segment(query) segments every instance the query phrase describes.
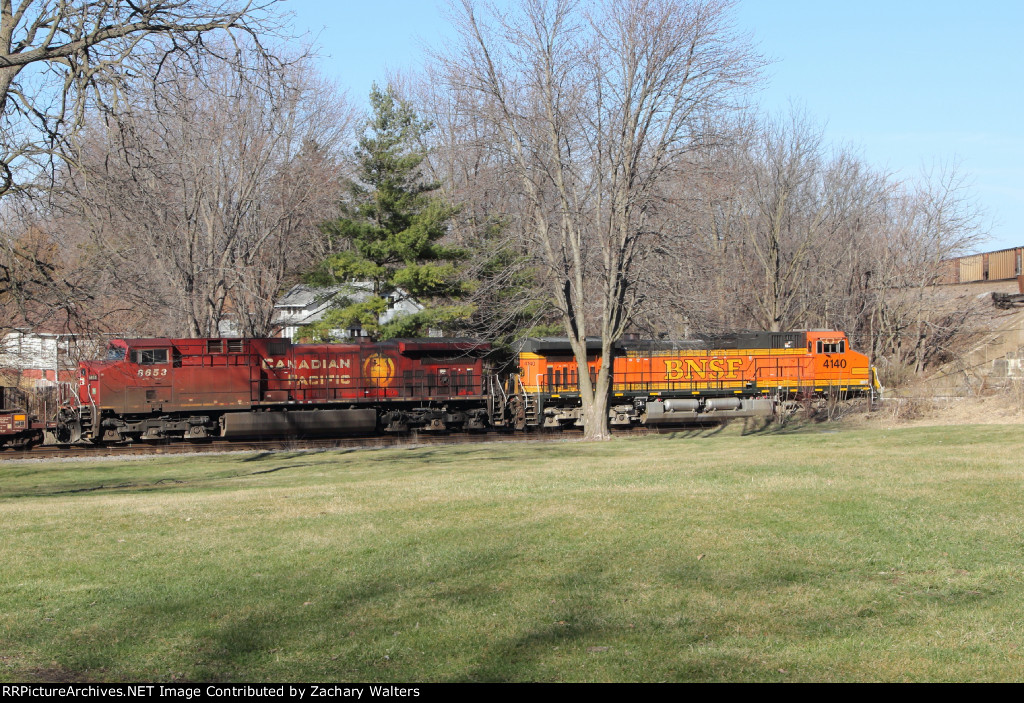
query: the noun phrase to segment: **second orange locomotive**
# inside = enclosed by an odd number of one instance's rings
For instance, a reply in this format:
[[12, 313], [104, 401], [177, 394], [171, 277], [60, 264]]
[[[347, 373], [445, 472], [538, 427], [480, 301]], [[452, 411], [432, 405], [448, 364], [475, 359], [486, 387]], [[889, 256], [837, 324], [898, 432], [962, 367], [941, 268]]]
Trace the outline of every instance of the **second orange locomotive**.
[[[776, 401], [834, 394], [842, 396], [864, 395], [880, 390], [867, 357], [850, 349], [845, 333], [837, 331], [740, 333], [686, 341], [621, 341], [613, 348], [610, 420], [613, 425], [656, 424], [679, 424], [692, 421], [771, 415]], [[520, 372], [514, 422], [519, 427], [534, 425], [549, 427], [580, 424], [582, 416], [579, 394], [579, 370], [567, 340], [558, 338], [526, 339], [519, 354]], [[589, 345], [588, 373], [595, 380], [601, 363], [599, 339]]]

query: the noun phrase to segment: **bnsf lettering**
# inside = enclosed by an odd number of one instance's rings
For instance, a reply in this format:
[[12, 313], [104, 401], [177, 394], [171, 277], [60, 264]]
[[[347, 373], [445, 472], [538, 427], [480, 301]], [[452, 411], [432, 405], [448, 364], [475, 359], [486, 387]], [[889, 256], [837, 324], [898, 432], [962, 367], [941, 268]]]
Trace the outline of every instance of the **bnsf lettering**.
[[724, 379], [739, 379], [739, 370], [743, 363], [743, 359], [669, 359], [665, 361], [665, 381]]

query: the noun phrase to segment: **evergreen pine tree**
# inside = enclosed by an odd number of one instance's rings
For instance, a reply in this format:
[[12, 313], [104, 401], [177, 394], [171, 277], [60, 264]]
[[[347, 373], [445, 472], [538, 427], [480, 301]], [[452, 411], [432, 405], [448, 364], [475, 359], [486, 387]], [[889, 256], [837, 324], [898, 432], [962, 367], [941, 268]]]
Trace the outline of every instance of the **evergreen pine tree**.
[[[301, 335], [328, 341], [333, 331], [359, 327], [373, 339], [426, 335], [427, 331], [470, 316], [472, 307], [451, 303], [466, 292], [458, 279], [457, 263], [467, 255], [462, 249], [439, 244], [456, 209], [433, 195], [440, 184], [424, 180], [421, 169], [426, 154], [421, 139], [432, 126], [422, 121], [407, 102], [395, 97], [390, 88], [382, 92], [375, 84], [370, 95], [372, 114], [354, 151], [358, 165], [357, 178], [348, 182], [339, 218], [322, 224], [321, 229], [341, 251], [327, 258], [306, 280], [319, 285], [351, 285], [351, 297], [343, 293], [321, 321], [303, 329]], [[382, 325], [380, 318], [391, 307], [409, 297], [426, 306], [422, 312], [400, 316]]]

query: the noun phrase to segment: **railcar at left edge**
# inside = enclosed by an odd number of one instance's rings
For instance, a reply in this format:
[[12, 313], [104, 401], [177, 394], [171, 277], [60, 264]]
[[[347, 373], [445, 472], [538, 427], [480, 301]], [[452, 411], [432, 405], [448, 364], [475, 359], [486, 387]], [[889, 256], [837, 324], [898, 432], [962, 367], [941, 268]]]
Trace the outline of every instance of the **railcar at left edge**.
[[0, 386], [0, 450], [11, 448], [16, 449], [29, 449], [43, 442], [45, 430], [56, 428], [56, 423], [41, 421], [27, 410], [28, 404], [25, 393], [16, 387]]
[[47, 444], [105, 444], [171, 439], [200, 441], [214, 438], [297, 437], [338, 436], [383, 432], [471, 430], [487, 428], [489, 410], [489, 374], [484, 359], [491, 345], [474, 340], [432, 338], [344, 344], [295, 344], [281, 338], [159, 339], [111, 339], [104, 359], [80, 363], [77, 388], [64, 399], [53, 429], [47, 430]]

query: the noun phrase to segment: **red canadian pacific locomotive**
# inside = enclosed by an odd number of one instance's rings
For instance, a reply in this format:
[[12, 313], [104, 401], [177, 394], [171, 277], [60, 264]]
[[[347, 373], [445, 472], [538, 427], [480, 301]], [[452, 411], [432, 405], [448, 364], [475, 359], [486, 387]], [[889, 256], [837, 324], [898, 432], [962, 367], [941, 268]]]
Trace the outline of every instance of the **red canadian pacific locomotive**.
[[59, 443], [128, 441], [139, 439], [343, 435], [410, 429], [484, 429], [487, 425], [487, 395], [482, 357], [490, 346], [472, 340], [432, 339], [346, 344], [293, 344], [283, 339], [130, 339], [110, 341], [105, 360], [81, 363], [77, 394], [62, 410], [54, 440]]
[[[497, 373], [486, 359], [491, 349], [488, 343], [464, 339], [426, 339], [336, 344], [295, 344], [283, 339], [128, 339], [111, 341], [105, 359], [80, 363], [78, 388], [63, 404], [52, 430], [47, 429], [47, 443], [119, 443], [140, 440], [320, 436], [382, 432], [471, 430], [581, 425], [578, 367], [565, 339], [527, 339], [522, 343], [511, 372]], [[850, 350], [842, 332], [791, 332], [730, 335], [707, 340], [621, 342], [615, 346], [609, 421], [614, 425], [658, 425], [773, 414], [777, 399], [837, 393], [864, 394], [877, 387], [866, 356]], [[588, 361], [589, 373], [596, 375], [600, 362], [595, 352]]]

